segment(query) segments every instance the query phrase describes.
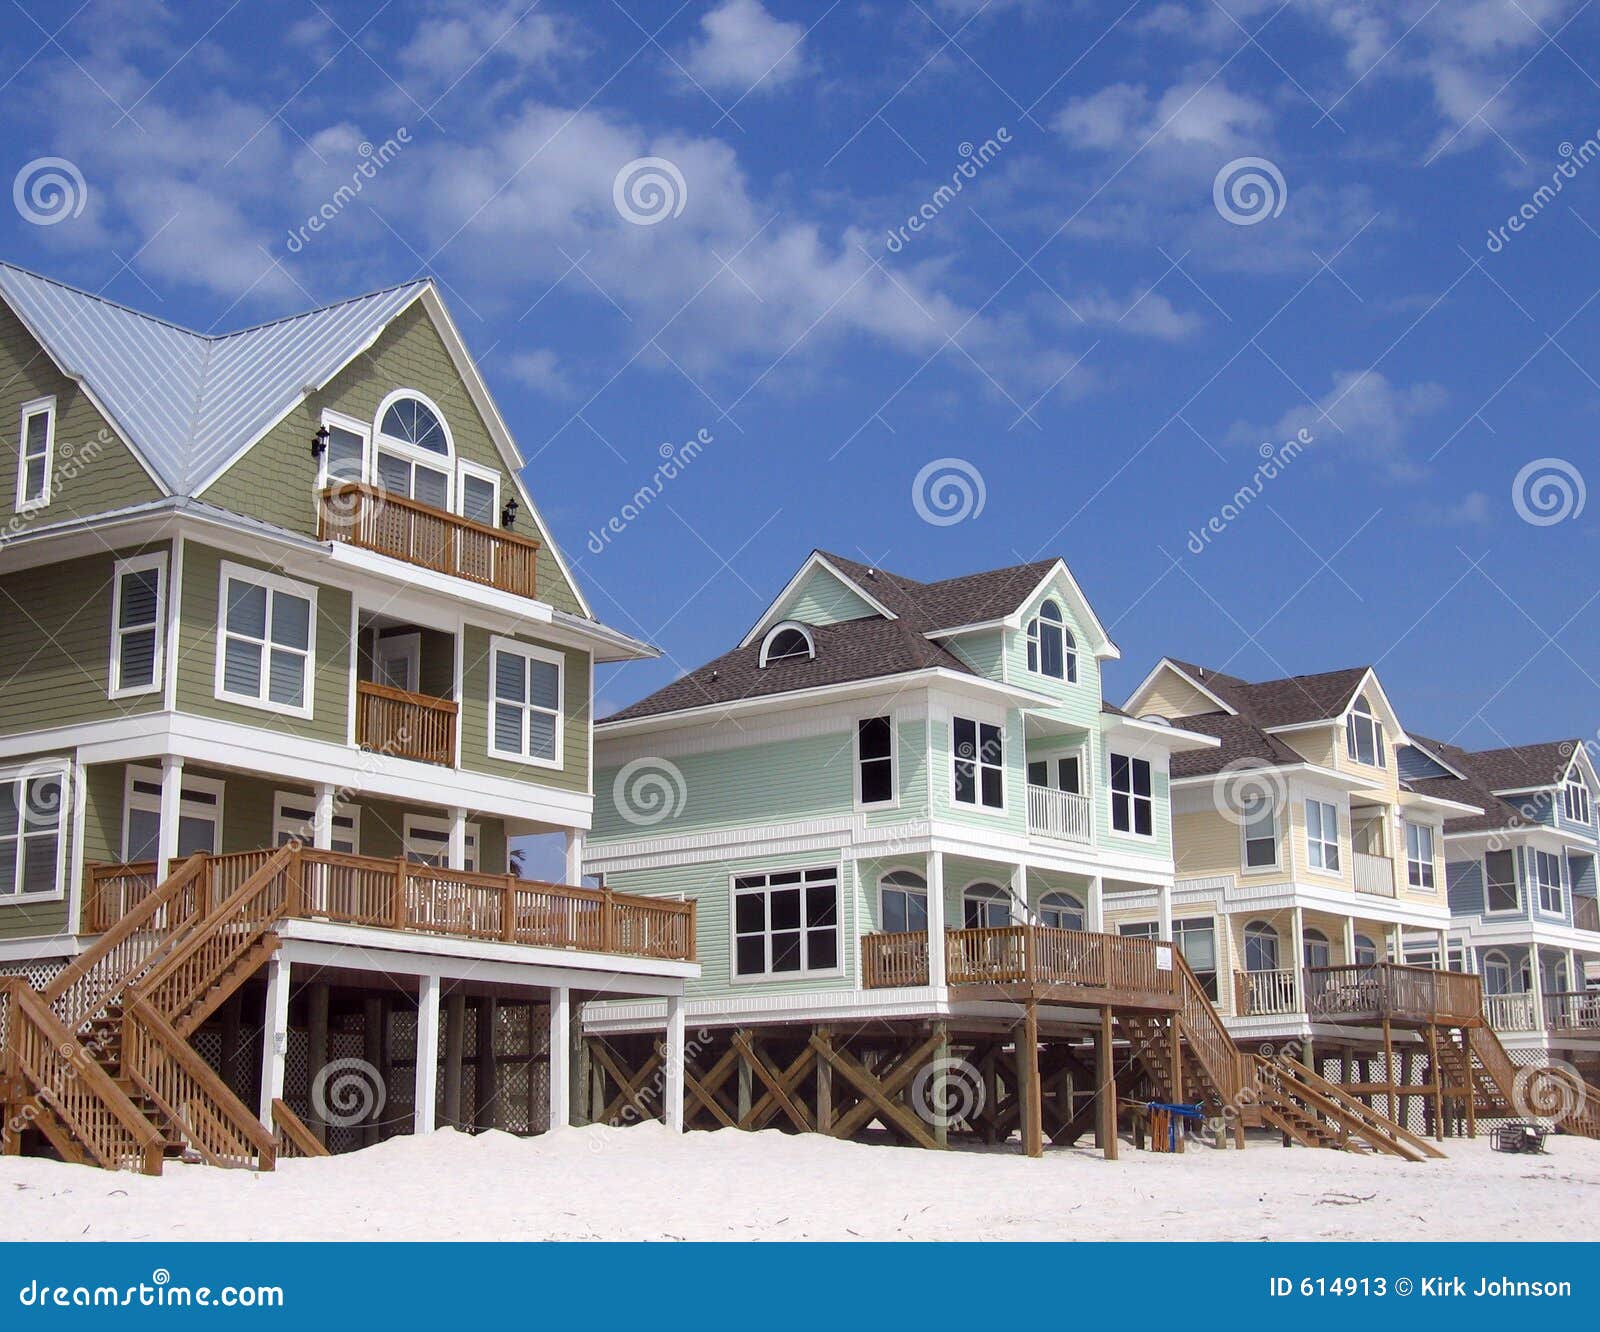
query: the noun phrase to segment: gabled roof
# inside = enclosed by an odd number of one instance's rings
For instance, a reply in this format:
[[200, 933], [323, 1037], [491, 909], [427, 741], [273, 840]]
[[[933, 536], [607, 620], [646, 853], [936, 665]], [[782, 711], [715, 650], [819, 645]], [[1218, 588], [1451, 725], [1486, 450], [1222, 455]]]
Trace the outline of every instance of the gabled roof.
[[1577, 739], [1472, 752], [1468, 756], [1472, 772], [1493, 789], [1501, 792], [1522, 791], [1561, 784], [1582, 744]]
[[1531, 826], [1531, 817], [1502, 794], [1560, 783], [1581, 745], [1576, 739], [1483, 751], [1469, 751], [1448, 743], [1418, 736], [1412, 738], [1421, 747], [1464, 776], [1460, 778], [1434, 778], [1415, 781], [1410, 785], [1419, 792], [1479, 806], [1483, 814], [1447, 820], [1446, 833], [1467, 833]]
[[258, 439], [312, 386], [320, 386], [372, 342], [429, 284], [415, 281], [244, 330], [217, 336], [195, 332], [11, 265], [0, 263], [0, 294], [64, 373], [77, 380], [151, 473], [169, 493], [196, 495], [246, 446]]
[[1196, 684], [1222, 700], [1231, 710], [1267, 730], [1341, 718], [1372, 668], [1364, 666], [1253, 683], [1174, 658], [1165, 658]]
[[898, 616], [915, 624], [926, 633], [1001, 620], [1018, 611], [1060, 561], [1054, 559], [1032, 562], [924, 584], [826, 551], [820, 553], [863, 590], [890, 608]]
[[1219, 712], [1171, 719], [1174, 725], [1217, 738], [1221, 743], [1219, 748], [1193, 750], [1172, 754], [1171, 776], [1177, 778], [1212, 775], [1233, 764], [1251, 760], [1271, 766], [1302, 764], [1307, 760], [1285, 743], [1268, 734], [1244, 718]]

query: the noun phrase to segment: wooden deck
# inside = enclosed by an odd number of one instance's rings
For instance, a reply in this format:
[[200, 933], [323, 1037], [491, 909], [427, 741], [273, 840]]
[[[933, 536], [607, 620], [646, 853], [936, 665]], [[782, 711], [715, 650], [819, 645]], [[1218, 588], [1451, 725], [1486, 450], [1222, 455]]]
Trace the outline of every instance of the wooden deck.
[[[485, 941], [684, 961], [695, 959], [695, 904], [522, 879], [513, 876], [440, 869], [399, 859], [384, 859], [302, 847], [294, 853], [285, 915], [292, 919], [314, 920]], [[102, 934], [157, 890], [156, 865], [149, 863], [88, 866], [83, 896], [83, 932]], [[198, 912], [224, 899], [273, 856], [273, 848], [208, 857], [196, 891]]]
[[1483, 1013], [1480, 978], [1475, 975], [1387, 963], [1305, 968], [1303, 981], [1307, 1014], [1315, 1020], [1352, 1024], [1388, 1023], [1405, 1026], [1464, 1026], [1482, 1023]]

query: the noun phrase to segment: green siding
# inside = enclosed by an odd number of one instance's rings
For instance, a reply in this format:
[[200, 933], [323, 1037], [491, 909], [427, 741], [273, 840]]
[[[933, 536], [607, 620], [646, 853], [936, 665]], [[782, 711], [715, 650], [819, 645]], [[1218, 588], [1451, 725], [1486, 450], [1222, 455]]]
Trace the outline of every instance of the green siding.
[[48, 395], [56, 398], [55, 447], [51, 503], [19, 522], [19, 528], [108, 511], [158, 499], [161, 490], [76, 383], [63, 375], [8, 306], [0, 301], [0, 516], [9, 521], [15, 517], [22, 404]]
[[465, 632], [463, 680], [461, 762], [462, 770], [494, 774], [537, 785], [583, 793], [589, 789], [588, 740], [591, 719], [589, 655], [579, 650], [544, 642], [527, 635], [501, 635], [563, 655], [563, 765], [559, 770], [492, 757], [488, 753], [491, 664], [490, 631], [470, 626]]
[[[64, 933], [68, 930], [69, 884], [65, 881], [71, 875], [73, 859], [72, 828], [75, 818], [69, 807], [63, 827], [64, 847], [62, 897], [46, 901], [30, 900], [7, 897], [0, 900], [0, 941], [50, 936]], [[9, 759], [3, 766], [10, 769], [19, 769], [48, 760], [60, 761], [67, 755], [46, 752]]]
[[[513, 493], [510, 475], [436, 328], [420, 303], [415, 303], [395, 319], [374, 345], [293, 411], [203, 493], [208, 502], [300, 532], [316, 534], [315, 468], [308, 447], [326, 409], [366, 422], [374, 422], [381, 400], [396, 389], [415, 388], [441, 407], [459, 458], [500, 471], [502, 499]], [[516, 531], [541, 542], [536, 568], [541, 599], [561, 609], [582, 614], [576, 597], [555, 560], [549, 534], [539, 529], [531, 514], [521, 513]]]
[[161, 546], [109, 552], [0, 576], [0, 661], [4, 661], [5, 686], [0, 695], [0, 732], [14, 734], [62, 725], [112, 719], [160, 709], [161, 690], [112, 700], [108, 696], [114, 565], [117, 559]]
[[301, 718], [217, 698], [215, 689], [221, 564], [226, 561], [269, 572], [272, 566], [190, 542], [184, 545], [177, 701], [181, 711], [341, 745], [347, 743], [351, 655], [351, 597], [348, 590], [312, 583], [317, 590], [311, 718]]
[[[616, 890], [653, 896], [685, 896], [697, 900], [697, 955], [702, 967], [701, 979], [686, 982], [689, 997], [736, 994], [753, 998], [764, 994], [813, 992], [855, 988], [858, 982], [858, 945], [852, 923], [856, 916], [856, 892], [847, 860], [837, 851], [714, 862], [607, 875], [608, 886]], [[841, 932], [840, 944], [843, 975], [735, 982], [732, 978], [730, 909], [732, 877], [737, 874], [835, 866], [840, 872], [840, 917], [846, 923]]]
[[881, 614], [844, 582], [825, 569], [817, 568], [797, 587], [780, 610], [781, 617], [816, 625], [823, 625], [863, 618], [880, 618]]

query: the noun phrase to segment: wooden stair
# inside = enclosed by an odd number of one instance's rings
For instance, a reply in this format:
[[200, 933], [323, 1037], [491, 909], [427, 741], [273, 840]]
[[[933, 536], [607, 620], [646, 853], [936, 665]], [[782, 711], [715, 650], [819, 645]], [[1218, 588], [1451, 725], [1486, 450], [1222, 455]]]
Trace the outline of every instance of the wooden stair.
[[63, 1160], [159, 1174], [163, 1161], [179, 1155], [221, 1166], [273, 1169], [278, 1142], [189, 1044], [191, 1034], [275, 952], [281, 943], [272, 927], [286, 914], [291, 892], [292, 847], [235, 857], [192, 856], [39, 992], [13, 978], [0, 983], [0, 1095], [5, 1125], [0, 1145], [8, 1155], [21, 1151], [20, 1124], [34, 1127]]
[[1480, 1118], [1523, 1118], [1547, 1120], [1566, 1133], [1600, 1140], [1600, 1089], [1584, 1081], [1571, 1067], [1514, 1064], [1492, 1027], [1484, 1023], [1467, 1028], [1468, 1045], [1479, 1085], [1486, 1084], [1493, 1091], [1475, 1109]]
[[1431, 1144], [1365, 1104], [1298, 1061], [1285, 1056], [1270, 1058], [1255, 1054], [1252, 1058], [1258, 1108], [1262, 1121], [1302, 1146], [1391, 1155], [1414, 1162], [1442, 1158], [1444, 1154]]

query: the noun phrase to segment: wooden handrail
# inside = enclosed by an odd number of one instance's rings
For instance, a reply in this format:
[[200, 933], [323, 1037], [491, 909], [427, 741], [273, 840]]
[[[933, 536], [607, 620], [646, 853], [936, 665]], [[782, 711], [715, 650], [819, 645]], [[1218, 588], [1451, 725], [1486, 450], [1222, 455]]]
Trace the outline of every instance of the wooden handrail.
[[454, 701], [406, 691], [375, 682], [356, 681], [356, 739], [361, 748], [387, 755], [449, 766], [455, 763], [456, 730], [459, 705]]
[[280, 1156], [325, 1157], [331, 1155], [330, 1151], [309, 1129], [284, 1099], [274, 1098], [271, 1104], [271, 1117], [277, 1131]]

